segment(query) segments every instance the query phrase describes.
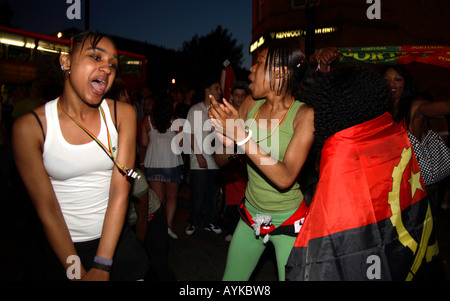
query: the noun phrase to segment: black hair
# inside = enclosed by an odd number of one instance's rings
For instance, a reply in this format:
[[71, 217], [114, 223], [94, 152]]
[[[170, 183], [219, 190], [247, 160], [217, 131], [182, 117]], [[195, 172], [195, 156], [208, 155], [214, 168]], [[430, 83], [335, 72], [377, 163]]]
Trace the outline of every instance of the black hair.
[[410, 112], [411, 106], [413, 101], [416, 96], [416, 88], [415, 83], [411, 75], [406, 70], [399, 66], [395, 65], [390, 65], [383, 67], [381, 74], [384, 76], [386, 72], [390, 69], [394, 70], [404, 79], [404, 83], [403, 92], [397, 105], [397, 108], [394, 109], [394, 112], [396, 112], [393, 117], [396, 122], [403, 120], [405, 120], [406, 124], [409, 125], [410, 119]]
[[251, 93], [248, 87], [249, 86], [247, 82], [243, 81], [236, 81], [233, 85], [231, 89], [231, 94], [235, 91], [233, 90], [240, 89], [245, 90], [246, 94], [247, 94]]
[[[277, 95], [281, 95], [282, 90], [286, 87], [286, 93], [293, 93], [299, 90], [299, 88], [306, 74], [309, 67], [307, 63], [306, 57], [302, 51], [297, 47], [295, 47], [283, 41], [273, 41], [267, 47], [267, 54], [264, 72], [269, 72], [270, 84], [270, 89], [277, 92]], [[279, 82], [278, 87], [275, 87], [275, 70], [279, 67], [287, 67], [287, 71]], [[292, 95], [297, 99], [299, 95]]]
[[381, 75], [360, 65], [349, 65], [335, 70], [320, 77], [312, 78], [308, 79], [302, 87], [303, 101], [314, 109], [315, 143], [315, 149], [320, 152], [326, 139], [340, 131], [375, 118], [387, 112], [392, 112], [392, 98], [390, 90]]
[[199, 99], [199, 101], [203, 101], [206, 96], [205, 93], [205, 89], [211, 89], [211, 86], [215, 84], [215, 83], [219, 83], [219, 81], [215, 79], [209, 78], [201, 82], [200, 87], [200, 92], [199, 90], [201, 96]]
[[90, 39], [91, 44], [94, 49], [100, 41], [104, 38], [105, 38], [109, 39], [114, 45], [114, 42], [112, 38], [101, 33], [97, 32], [88, 31], [84, 31], [73, 37], [70, 50], [70, 54], [73, 54], [78, 48], [82, 49], [84, 46], [87, 40]]
[[170, 128], [173, 116], [173, 102], [172, 98], [168, 95], [163, 94], [155, 97], [155, 101], [151, 112], [152, 116], [153, 123], [155, 127], [160, 133], [164, 133]]

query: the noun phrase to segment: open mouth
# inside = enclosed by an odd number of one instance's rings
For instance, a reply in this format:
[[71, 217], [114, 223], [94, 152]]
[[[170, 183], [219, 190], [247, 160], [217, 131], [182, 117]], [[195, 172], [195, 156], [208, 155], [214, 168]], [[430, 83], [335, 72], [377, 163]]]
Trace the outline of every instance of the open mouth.
[[107, 83], [105, 80], [101, 79], [96, 79], [91, 82], [91, 85], [95, 94], [101, 95], [104, 94], [106, 89]]

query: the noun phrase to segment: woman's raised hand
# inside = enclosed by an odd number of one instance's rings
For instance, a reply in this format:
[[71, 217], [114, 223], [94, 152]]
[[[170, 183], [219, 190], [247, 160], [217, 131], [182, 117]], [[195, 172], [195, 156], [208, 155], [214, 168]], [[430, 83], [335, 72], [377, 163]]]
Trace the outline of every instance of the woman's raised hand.
[[208, 114], [211, 124], [216, 132], [217, 136], [223, 140], [224, 145], [228, 145], [232, 142], [241, 140], [245, 138], [245, 125], [244, 120], [240, 119], [238, 111], [234, 108], [235, 107], [223, 98], [223, 104], [217, 102], [217, 101], [212, 95], [210, 96], [211, 102]]

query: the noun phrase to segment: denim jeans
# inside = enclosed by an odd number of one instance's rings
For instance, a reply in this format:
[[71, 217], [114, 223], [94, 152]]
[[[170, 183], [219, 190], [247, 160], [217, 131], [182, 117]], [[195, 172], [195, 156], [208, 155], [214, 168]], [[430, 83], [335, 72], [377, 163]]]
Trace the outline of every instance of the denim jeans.
[[191, 170], [190, 178], [191, 192], [191, 212], [190, 223], [194, 224], [199, 227], [202, 219], [202, 213], [203, 205], [205, 205], [205, 213], [203, 219], [204, 225], [208, 225], [210, 223], [217, 224], [218, 217], [217, 214], [217, 204], [221, 179], [221, 169], [213, 169], [211, 170]]

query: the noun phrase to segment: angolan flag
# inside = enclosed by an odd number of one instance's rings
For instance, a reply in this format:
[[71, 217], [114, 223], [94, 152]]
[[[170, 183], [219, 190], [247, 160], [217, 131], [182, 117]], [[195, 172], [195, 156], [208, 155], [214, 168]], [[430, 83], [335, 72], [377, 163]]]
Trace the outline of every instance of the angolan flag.
[[374, 119], [339, 132], [327, 139], [322, 150], [319, 182], [308, 212], [286, 266], [286, 280], [293, 280], [412, 280], [424, 261], [429, 261], [439, 252], [433, 229], [433, 219], [418, 164], [405, 131], [393, 121], [389, 112]]
[[233, 85], [235, 81], [235, 74], [233, 69], [231, 65], [229, 65], [222, 71], [221, 78], [221, 87], [223, 91], [223, 97], [228, 101], [230, 101], [231, 91]]

